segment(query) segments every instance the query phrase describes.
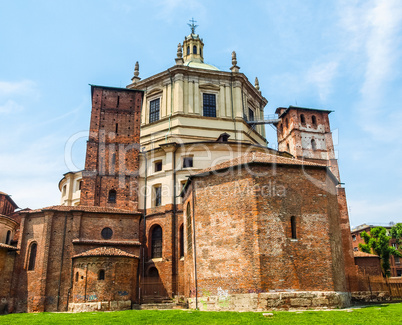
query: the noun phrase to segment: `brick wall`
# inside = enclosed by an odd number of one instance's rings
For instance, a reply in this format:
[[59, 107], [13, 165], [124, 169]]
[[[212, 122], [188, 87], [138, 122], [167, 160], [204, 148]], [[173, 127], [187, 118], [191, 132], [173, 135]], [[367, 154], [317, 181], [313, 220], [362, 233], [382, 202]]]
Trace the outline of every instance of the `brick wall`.
[[[301, 169], [300, 167], [278, 166], [272, 170], [271, 166], [253, 165], [250, 170], [244, 169], [224, 175], [210, 175], [193, 180], [194, 193], [190, 194], [191, 187], [188, 191], [185, 204], [195, 202], [195, 241], [198, 290], [201, 296], [210, 295], [218, 295], [223, 292], [230, 294], [237, 294], [257, 292], [297, 290], [334, 291], [346, 291], [338, 202], [333, 181], [327, 178], [327, 171], [322, 168]], [[192, 255], [186, 252], [185, 261], [186, 265], [187, 291], [196, 283], [192, 279]], [[291, 216], [296, 219], [297, 239], [291, 239]], [[314, 178], [321, 184], [322, 189], [309, 181], [309, 176]], [[186, 216], [183, 225], [187, 227]]]
[[[92, 86], [92, 106], [89, 139], [87, 145], [85, 168], [83, 175], [83, 183], [81, 191], [81, 205], [94, 206], [106, 206], [134, 210], [138, 209], [138, 185], [140, 118], [143, 92], [116, 88]], [[115, 202], [109, 199], [110, 190], [116, 191], [116, 198]]]
[[[99, 213], [80, 211], [41, 211], [24, 215], [21, 226], [21, 233], [19, 245], [20, 251], [16, 261], [15, 273], [12, 296], [17, 298], [16, 311], [26, 311], [30, 312], [41, 311], [66, 311], [68, 302], [72, 302], [73, 297], [69, 297], [72, 293], [72, 257], [76, 255], [101, 246], [114, 247], [139, 257], [139, 214]], [[37, 256], [34, 270], [28, 270], [29, 250], [33, 242], [37, 242]], [[112, 228], [113, 234], [112, 238], [108, 240], [102, 239], [101, 232], [104, 227]], [[137, 271], [127, 272], [127, 277], [137, 276]]]

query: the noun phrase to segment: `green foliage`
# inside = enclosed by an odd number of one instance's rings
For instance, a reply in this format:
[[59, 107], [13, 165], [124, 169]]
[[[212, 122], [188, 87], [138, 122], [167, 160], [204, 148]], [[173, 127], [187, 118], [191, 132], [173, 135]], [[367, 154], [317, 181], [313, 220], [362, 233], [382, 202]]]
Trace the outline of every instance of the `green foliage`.
[[398, 243], [398, 246], [402, 244], [402, 223], [397, 223], [396, 225], [391, 228], [390, 233], [393, 239], [394, 238], [395, 238], [397, 243]]
[[56, 313], [12, 314], [4, 316], [0, 316], [0, 324], [9, 325], [15, 325], [28, 324], [33, 325], [52, 324], [78, 324], [82, 325], [91, 324], [155, 324], [159, 325], [170, 324], [178, 325], [183, 324], [189, 325], [194, 324], [202, 325], [207, 324], [283, 324], [287, 325], [292, 324], [304, 324], [308, 325], [321, 324], [397, 324], [402, 317], [402, 303], [396, 303], [398, 304], [374, 305], [367, 307], [352, 309], [339, 309], [331, 311], [302, 311], [298, 312], [274, 311], [272, 316], [264, 317], [262, 312], [208, 312], [189, 310], [135, 310], [112, 312], [95, 312], [77, 313], [73, 314], [69, 313]]
[[359, 244], [360, 250], [367, 253], [371, 253], [372, 251], [379, 256], [381, 260], [381, 264], [383, 275], [389, 277], [390, 275], [390, 255], [398, 256], [402, 256], [402, 254], [393, 247], [389, 246], [390, 236], [387, 236], [387, 230], [383, 227], [375, 227], [370, 230], [370, 234], [362, 231], [361, 236], [364, 240], [365, 244]]

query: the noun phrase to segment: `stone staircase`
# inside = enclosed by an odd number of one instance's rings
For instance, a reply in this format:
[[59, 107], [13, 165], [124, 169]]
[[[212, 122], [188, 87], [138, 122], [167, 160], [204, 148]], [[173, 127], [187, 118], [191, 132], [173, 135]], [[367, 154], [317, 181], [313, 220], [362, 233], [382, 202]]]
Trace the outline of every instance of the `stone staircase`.
[[179, 299], [172, 299], [160, 297], [152, 297], [148, 298], [144, 298], [142, 303], [140, 304], [133, 304], [132, 307], [133, 310], [161, 310], [182, 309], [188, 309], [188, 305], [187, 301], [179, 301]]

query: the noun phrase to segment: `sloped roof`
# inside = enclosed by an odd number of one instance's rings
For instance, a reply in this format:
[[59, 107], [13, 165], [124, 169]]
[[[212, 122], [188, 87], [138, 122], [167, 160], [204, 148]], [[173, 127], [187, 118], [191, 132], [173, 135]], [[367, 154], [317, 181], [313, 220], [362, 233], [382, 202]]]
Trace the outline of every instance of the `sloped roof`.
[[290, 165], [309, 166], [326, 167], [326, 165], [315, 163], [309, 161], [305, 161], [294, 158], [289, 158], [277, 155], [270, 154], [258, 152], [250, 152], [246, 154], [239, 157], [210, 167], [197, 172], [198, 173], [191, 175], [193, 176], [211, 172], [232, 167], [239, 165], [243, 165], [253, 163], [266, 163], [271, 164]]
[[128, 257], [133, 258], [138, 258], [138, 257], [134, 255], [113, 247], [97, 247], [99, 248], [92, 249], [73, 256], [73, 258], [80, 257], [105, 256]]
[[5, 248], [11, 250], [18, 250], [18, 248], [14, 246], [9, 245], [2, 243], [0, 243], [0, 248]]
[[108, 213], [129, 214], [140, 214], [140, 212], [136, 211], [120, 209], [107, 207], [89, 206], [65, 206], [57, 205], [55, 206], [46, 207], [29, 211], [25, 213], [34, 213], [46, 211], [67, 211], [65, 212], [72, 211], [94, 212], [99, 213]]
[[378, 255], [370, 254], [365, 252], [359, 251], [354, 251], [354, 257], [370, 257], [379, 258], [379, 256]]

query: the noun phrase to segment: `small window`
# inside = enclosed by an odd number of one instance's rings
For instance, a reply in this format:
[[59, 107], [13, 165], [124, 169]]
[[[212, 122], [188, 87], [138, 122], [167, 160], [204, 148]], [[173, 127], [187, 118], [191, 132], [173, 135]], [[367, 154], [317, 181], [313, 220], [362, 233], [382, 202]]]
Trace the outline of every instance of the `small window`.
[[203, 116], [214, 117], [216, 117], [216, 98], [215, 94], [208, 94], [204, 93], [203, 96]]
[[297, 239], [296, 224], [296, 220], [295, 216], [292, 216], [291, 219], [291, 233], [292, 239]]
[[312, 122], [313, 126], [316, 126], [317, 124], [316, 118], [313, 114], [312, 118]]
[[358, 247], [354, 247], [353, 249], [354, 251], [358, 251]]
[[157, 161], [155, 162], [154, 163], [154, 168], [155, 172], [163, 171], [162, 170], [162, 161]]
[[151, 253], [152, 258], [162, 258], [162, 228], [158, 225], [154, 227], [152, 231], [152, 243], [151, 248], [152, 246]]
[[311, 141], [311, 146], [313, 151], [316, 151], [317, 149], [316, 141], [313, 139]]
[[160, 185], [154, 187], [154, 199], [155, 207], [161, 206], [161, 195], [162, 197], [161, 189], [162, 189]]
[[356, 236], [354, 235], [352, 235], [352, 240], [355, 241], [356, 241]]
[[254, 121], [254, 111], [253, 110], [249, 108], [249, 121]]
[[108, 202], [111, 203], [116, 203], [116, 200], [117, 192], [113, 189], [109, 191]]
[[180, 227], [179, 233], [180, 241], [180, 250], [179, 254], [180, 252], [180, 257], [184, 257], [184, 238], [183, 223]]
[[105, 271], [104, 270], [100, 270], [98, 276], [98, 280], [105, 280]]
[[83, 189], [82, 188], [83, 181], [81, 181], [83, 180], [79, 181], [79, 190]]
[[151, 101], [150, 102], [149, 121], [149, 123], [152, 123], [159, 120], [160, 104], [160, 100], [159, 98]]
[[79, 272], [76, 272], [75, 277], [75, 282], [78, 282], [79, 278]]
[[36, 259], [37, 249], [37, 244], [35, 243], [33, 243], [30, 248], [29, 257], [28, 270], [34, 270], [35, 268]]
[[66, 195], [66, 185], [64, 185], [62, 190], [62, 194], [63, 196]]
[[113, 234], [113, 232], [111, 228], [107, 227], [103, 229], [102, 228], [101, 235], [103, 239], [111, 239]]
[[395, 262], [395, 264], [400, 264], [400, 257], [398, 256], [394, 256]]
[[187, 46], [187, 55], [190, 55], [190, 48], [191, 47]]
[[7, 232], [5, 244], [10, 244], [11, 231], [9, 229]]
[[397, 270], [397, 277], [401, 277], [402, 275], [402, 270]]
[[193, 54], [197, 54], [197, 48], [194, 44], [193, 49]]
[[301, 123], [303, 124], [307, 123], [306, 122], [304, 114], [301, 114], [300, 117]]
[[183, 168], [189, 168], [193, 167], [193, 157], [184, 157], [183, 160]]

